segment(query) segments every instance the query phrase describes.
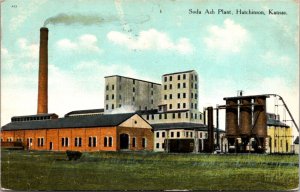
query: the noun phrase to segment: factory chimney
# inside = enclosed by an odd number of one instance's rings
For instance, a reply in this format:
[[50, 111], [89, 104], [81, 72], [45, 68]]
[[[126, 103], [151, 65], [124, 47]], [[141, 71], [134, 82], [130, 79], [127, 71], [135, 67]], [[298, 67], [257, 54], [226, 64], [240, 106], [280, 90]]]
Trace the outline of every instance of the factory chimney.
[[37, 114], [49, 113], [48, 112], [48, 28], [44, 27], [40, 28], [40, 39], [39, 58], [39, 70], [38, 89], [38, 101]]

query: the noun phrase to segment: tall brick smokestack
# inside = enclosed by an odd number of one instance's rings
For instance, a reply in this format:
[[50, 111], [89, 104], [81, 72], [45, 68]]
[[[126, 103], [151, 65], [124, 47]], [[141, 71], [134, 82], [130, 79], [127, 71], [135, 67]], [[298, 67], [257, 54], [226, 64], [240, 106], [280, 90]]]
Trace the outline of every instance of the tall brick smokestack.
[[48, 113], [48, 28], [44, 27], [43, 26], [40, 30], [40, 39], [39, 58], [39, 71], [38, 90], [38, 103], [37, 114]]

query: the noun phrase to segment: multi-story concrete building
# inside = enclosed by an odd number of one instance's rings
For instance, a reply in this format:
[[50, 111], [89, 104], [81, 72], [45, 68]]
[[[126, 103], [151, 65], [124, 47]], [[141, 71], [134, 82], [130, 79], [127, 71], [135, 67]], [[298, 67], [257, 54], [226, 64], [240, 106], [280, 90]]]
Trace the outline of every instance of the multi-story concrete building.
[[156, 109], [160, 102], [161, 84], [132, 78], [116, 75], [110, 76], [105, 77], [105, 84], [104, 99], [105, 113], [109, 113], [118, 108], [124, 108], [129, 107], [135, 111], [145, 110]]

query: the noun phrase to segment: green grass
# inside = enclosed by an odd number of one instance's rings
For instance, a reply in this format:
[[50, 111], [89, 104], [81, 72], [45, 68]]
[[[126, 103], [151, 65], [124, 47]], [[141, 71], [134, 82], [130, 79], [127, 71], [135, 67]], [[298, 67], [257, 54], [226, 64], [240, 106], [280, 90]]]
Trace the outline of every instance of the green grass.
[[298, 156], [294, 155], [285, 156], [273, 155], [257, 155], [253, 154], [233, 155], [181, 154], [140, 153], [102, 152], [88, 153], [84, 153], [81, 159], [77, 161], [66, 161], [66, 153], [52, 152], [46, 152], [10, 151], [2, 150], [1, 165], [1, 183], [2, 187], [16, 190], [126, 190], [151, 190], [174, 189], [204, 190], [283, 190], [296, 188], [298, 185]]

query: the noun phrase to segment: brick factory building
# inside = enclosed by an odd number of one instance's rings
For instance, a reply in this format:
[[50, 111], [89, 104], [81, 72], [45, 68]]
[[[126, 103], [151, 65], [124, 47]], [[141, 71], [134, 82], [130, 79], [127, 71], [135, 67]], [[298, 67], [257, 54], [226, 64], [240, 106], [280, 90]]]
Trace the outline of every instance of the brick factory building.
[[147, 150], [149, 151], [153, 149], [153, 136], [152, 127], [142, 118], [138, 114], [132, 113], [126, 113], [128, 114], [88, 115], [76, 115], [74, 116], [68, 115], [63, 118], [57, 118], [57, 115], [51, 114], [25, 116], [13, 117], [12, 122], [2, 127], [1, 136], [1, 141], [10, 142], [18, 141], [26, 144], [26, 148], [34, 150], [45, 150], [64, 151], [68, 150], [85, 151], [101, 151], [138, 150]]

